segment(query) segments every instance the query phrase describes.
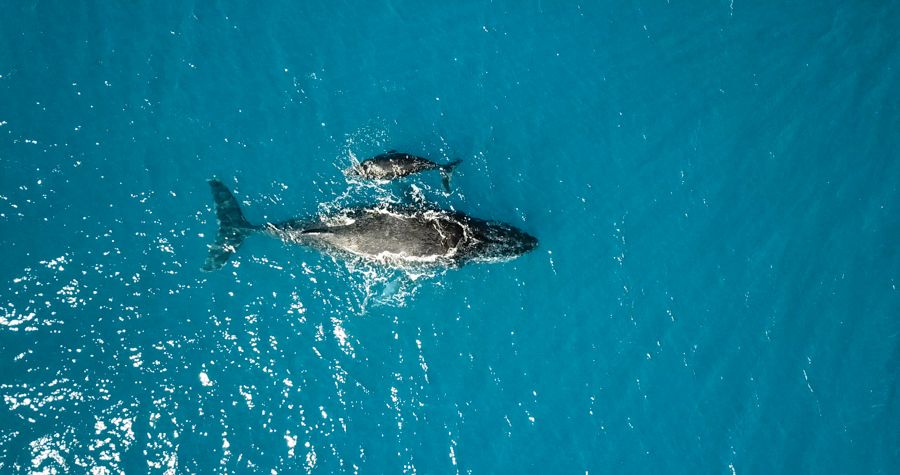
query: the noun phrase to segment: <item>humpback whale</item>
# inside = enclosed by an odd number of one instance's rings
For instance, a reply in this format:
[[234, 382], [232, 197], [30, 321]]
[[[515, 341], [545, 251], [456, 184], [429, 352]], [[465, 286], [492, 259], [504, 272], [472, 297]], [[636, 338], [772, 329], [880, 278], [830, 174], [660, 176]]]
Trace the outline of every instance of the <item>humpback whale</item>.
[[447, 164], [441, 165], [422, 157], [390, 150], [386, 153], [375, 156], [349, 168], [345, 171], [346, 175], [359, 177], [372, 180], [383, 180], [388, 181], [413, 174], [436, 169], [440, 171], [444, 188], [449, 194], [450, 190], [449, 182], [451, 174], [456, 166], [461, 163], [461, 160], [455, 160]]
[[219, 270], [238, 249], [247, 237], [257, 234], [280, 239], [286, 243], [307, 246], [338, 257], [349, 259], [360, 258], [389, 267], [400, 268], [431, 267], [457, 267], [470, 262], [492, 262], [510, 259], [533, 249], [539, 244], [536, 238], [508, 224], [474, 218], [460, 212], [431, 208], [386, 204], [341, 209], [331, 214], [312, 218], [294, 218], [280, 222], [255, 225], [246, 220], [234, 195], [221, 181], [213, 179], [209, 181], [219, 226], [214, 244], [209, 245], [208, 257], [201, 268], [206, 271]]

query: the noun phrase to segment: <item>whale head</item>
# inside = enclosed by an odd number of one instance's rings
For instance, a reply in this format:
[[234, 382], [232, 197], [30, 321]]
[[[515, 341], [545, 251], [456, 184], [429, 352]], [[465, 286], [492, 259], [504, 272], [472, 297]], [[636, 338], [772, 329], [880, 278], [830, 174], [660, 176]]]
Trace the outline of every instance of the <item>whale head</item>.
[[507, 223], [473, 220], [471, 228], [475, 243], [468, 258], [476, 260], [502, 260], [511, 259], [534, 249], [539, 245], [537, 238]]

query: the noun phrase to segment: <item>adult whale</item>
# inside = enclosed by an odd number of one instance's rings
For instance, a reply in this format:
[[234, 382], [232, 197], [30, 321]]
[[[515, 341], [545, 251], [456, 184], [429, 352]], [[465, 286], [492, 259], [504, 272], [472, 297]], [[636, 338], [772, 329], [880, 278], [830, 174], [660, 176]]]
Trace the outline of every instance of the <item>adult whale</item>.
[[330, 215], [307, 219], [294, 218], [282, 222], [253, 225], [245, 219], [237, 201], [229, 189], [219, 180], [213, 179], [209, 181], [214, 200], [219, 227], [215, 242], [209, 246], [209, 254], [201, 269], [208, 271], [220, 269], [249, 235], [260, 234], [279, 239], [287, 243], [308, 246], [330, 254], [345, 258], [360, 258], [390, 267], [456, 267], [472, 261], [492, 262], [510, 259], [534, 249], [538, 242], [536, 238], [508, 224], [477, 219], [458, 212], [436, 209], [391, 205], [380, 205], [368, 207], [346, 208]]

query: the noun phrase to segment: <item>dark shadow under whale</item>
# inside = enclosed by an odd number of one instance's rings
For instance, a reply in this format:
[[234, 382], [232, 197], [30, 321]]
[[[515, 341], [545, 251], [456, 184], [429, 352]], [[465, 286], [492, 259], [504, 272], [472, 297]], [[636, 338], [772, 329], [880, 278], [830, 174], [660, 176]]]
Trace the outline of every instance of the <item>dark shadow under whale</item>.
[[508, 224], [474, 218], [460, 212], [386, 204], [367, 207], [346, 208], [332, 214], [309, 219], [294, 218], [282, 222], [254, 225], [245, 219], [237, 201], [229, 189], [219, 180], [213, 179], [209, 181], [214, 200], [219, 227], [215, 242], [209, 246], [209, 254], [201, 269], [208, 271], [221, 269], [249, 235], [260, 234], [276, 238], [288, 243], [306, 246], [346, 259], [359, 258], [389, 267], [409, 268], [420, 267], [456, 267], [472, 261], [492, 262], [510, 259], [534, 249], [538, 243], [536, 238]]

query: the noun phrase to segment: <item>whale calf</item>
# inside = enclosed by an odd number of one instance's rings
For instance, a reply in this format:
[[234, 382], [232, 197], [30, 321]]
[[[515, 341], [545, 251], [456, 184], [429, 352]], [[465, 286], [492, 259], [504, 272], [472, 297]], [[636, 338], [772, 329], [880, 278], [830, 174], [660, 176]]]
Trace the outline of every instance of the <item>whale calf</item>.
[[478, 219], [459, 212], [436, 209], [384, 204], [366, 207], [345, 208], [329, 215], [307, 219], [295, 218], [280, 222], [255, 225], [246, 220], [234, 195], [221, 181], [213, 179], [209, 181], [213, 197], [219, 226], [215, 242], [209, 246], [209, 254], [201, 269], [208, 271], [221, 269], [248, 236], [259, 234], [279, 239], [287, 243], [307, 246], [335, 256], [349, 259], [358, 258], [395, 268], [435, 267], [457, 267], [470, 262], [493, 262], [510, 259], [534, 249], [539, 242], [536, 238], [508, 224]]
[[431, 170], [439, 170], [442, 176], [442, 183], [446, 191], [450, 193], [450, 177], [455, 167], [462, 162], [458, 159], [447, 164], [441, 165], [422, 157], [391, 150], [386, 153], [375, 156], [349, 168], [344, 173], [349, 176], [355, 176], [367, 179], [388, 181], [418, 173]]

